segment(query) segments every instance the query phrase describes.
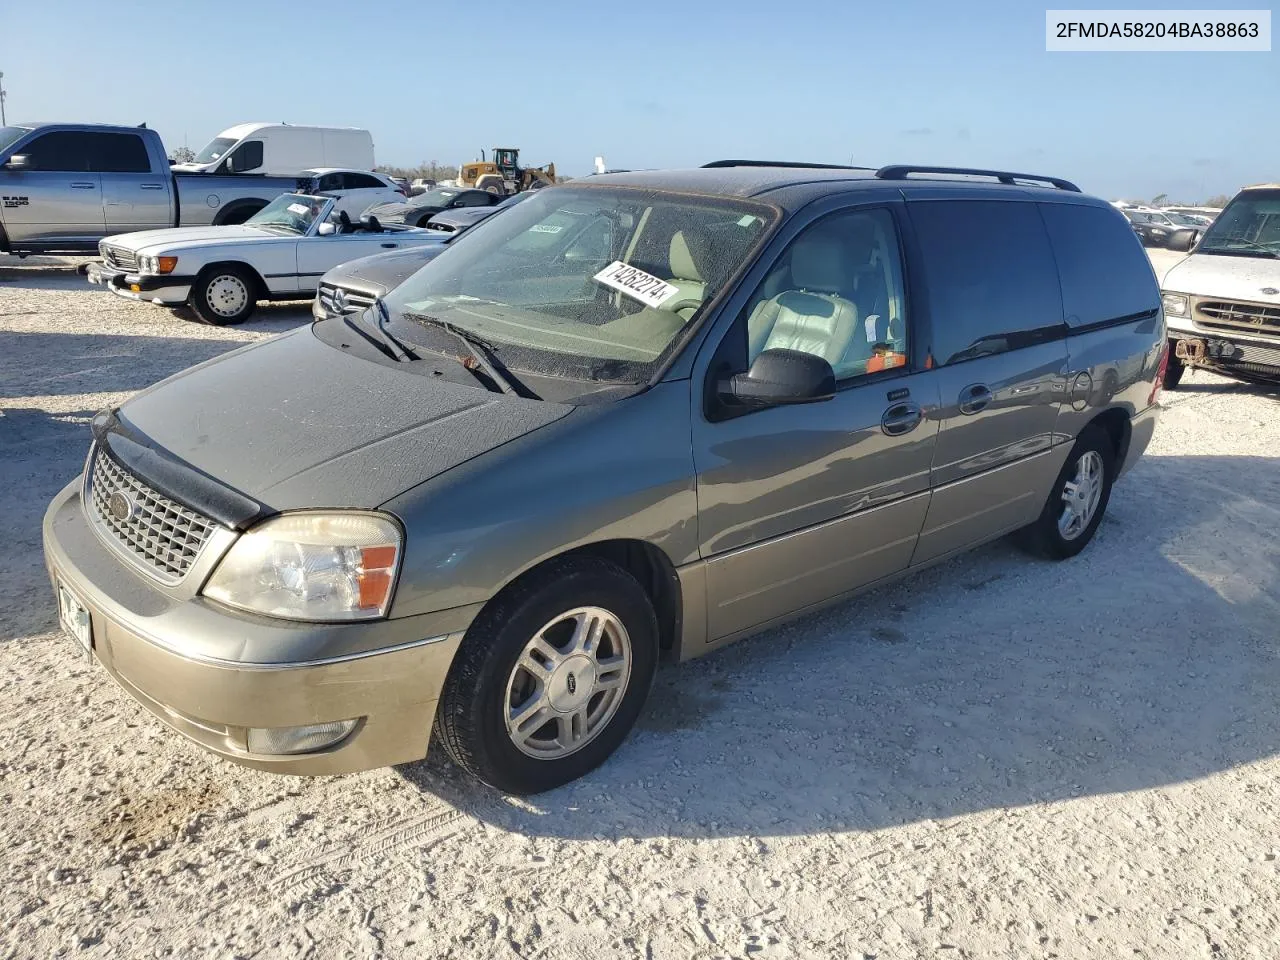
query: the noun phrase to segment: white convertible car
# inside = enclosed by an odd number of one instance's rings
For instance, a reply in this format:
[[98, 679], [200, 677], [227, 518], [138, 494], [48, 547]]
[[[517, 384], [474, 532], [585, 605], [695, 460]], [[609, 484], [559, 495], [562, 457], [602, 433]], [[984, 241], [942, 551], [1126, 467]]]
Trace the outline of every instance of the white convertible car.
[[241, 323], [252, 314], [258, 300], [311, 299], [324, 272], [341, 263], [391, 249], [442, 244], [449, 234], [397, 225], [383, 225], [368, 215], [357, 221], [338, 208], [339, 198], [284, 193], [242, 225], [162, 229], [111, 236], [99, 243], [102, 262], [89, 265], [87, 279], [123, 297], [173, 307], [189, 305], [203, 322], [218, 325]]

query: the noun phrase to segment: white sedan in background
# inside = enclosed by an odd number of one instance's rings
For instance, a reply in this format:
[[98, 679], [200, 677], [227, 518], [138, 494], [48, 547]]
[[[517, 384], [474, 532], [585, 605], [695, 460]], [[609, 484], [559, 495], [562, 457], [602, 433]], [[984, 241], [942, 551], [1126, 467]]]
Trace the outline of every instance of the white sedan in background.
[[330, 196], [338, 199], [337, 210], [346, 212], [351, 219], [356, 219], [373, 204], [403, 201], [410, 195], [407, 186], [402, 186], [386, 175], [369, 171], [339, 168], [317, 168], [304, 172], [297, 186], [297, 192], [319, 196]]
[[202, 321], [219, 326], [244, 322], [253, 312], [258, 300], [312, 299], [321, 276], [336, 264], [388, 250], [442, 244], [450, 235], [396, 224], [383, 225], [370, 216], [357, 221], [340, 208], [340, 198], [301, 194], [283, 194], [241, 225], [159, 229], [111, 236], [99, 243], [102, 262], [89, 265], [87, 279], [122, 297], [173, 307], [189, 306]]

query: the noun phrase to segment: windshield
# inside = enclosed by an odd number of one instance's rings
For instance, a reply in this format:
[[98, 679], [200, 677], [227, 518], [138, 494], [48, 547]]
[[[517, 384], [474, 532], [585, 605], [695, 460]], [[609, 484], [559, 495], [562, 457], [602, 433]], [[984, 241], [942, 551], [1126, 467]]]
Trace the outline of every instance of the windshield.
[[509, 368], [550, 376], [629, 383], [645, 382], [692, 319], [742, 267], [776, 215], [771, 208], [753, 203], [620, 188], [558, 187], [535, 194], [471, 232], [391, 292], [385, 300], [391, 311], [409, 322], [403, 335], [430, 347], [439, 343], [438, 320], [490, 342]]
[[22, 137], [29, 133], [31, 128], [12, 126], [4, 126], [0, 128], [0, 152], [2, 152]]
[[1247, 191], [1238, 195], [1206, 231], [1196, 253], [1255, 254], [1260, 253], [1280, 256], [1280, 189]]
[[247, 220], [246, 225], [267, 229], [276, 232], [302, 235], [307, 233], [325, 206], [329, 202], [327, 198], [295, 194], [282, 194]]
[[210, 163], [221, 159], [231, 147], [240, 141], [230, 138], [220, 137], [214, 139], [195, 156], [195, 163]]

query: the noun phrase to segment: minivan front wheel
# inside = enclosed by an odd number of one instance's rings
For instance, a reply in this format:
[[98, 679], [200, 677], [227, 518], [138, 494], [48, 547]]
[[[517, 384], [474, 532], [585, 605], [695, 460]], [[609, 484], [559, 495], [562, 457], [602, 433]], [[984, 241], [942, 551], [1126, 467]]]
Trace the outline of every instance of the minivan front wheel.
[[626, 737], [646, 700], [658, 660], [658, 632], [655, 612], [643, 588], [627, 571], [607, 560], [581, 557], [559, 561], [496, 598], [469, 629], [456, 656], [440, 700], [437, 727], [441, 741], [455, 762], [470, 774], [507, 793], [530, 794], [556, 787], [580, 777], [604, 761]]
[[1055, 481], [1039, 518], [1019, 533], [1021, 542], [1033, 551], [1053, 559], [1067, 559], [1080, 553], [1094, 536], [1106, 510], [1115, 472], [1115, 454], [1110, 435], [1099, 427], [1090, 425], [1082, 431]]

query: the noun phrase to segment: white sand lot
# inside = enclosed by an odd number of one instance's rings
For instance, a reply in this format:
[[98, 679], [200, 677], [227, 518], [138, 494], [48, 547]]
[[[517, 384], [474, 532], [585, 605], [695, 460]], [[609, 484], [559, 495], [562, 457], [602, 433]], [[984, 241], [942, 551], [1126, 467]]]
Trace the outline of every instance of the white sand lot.
[[900, 584], [687, 665], [662, 669], [640, 726], [611, 762], [578, 784], [520, 803], [468, 782], [442, 760], [337, 779], [281, 779], [212, 759], [162, 726], [96, 669], [84, 665], [58, 630], [41, 559], [39, 521], [47, 501], [81, 468], [91, 413], [170, 373], [229, 348], [307, 322], [305, 307], [268, 307], [242, 329], [215, 329], [107, 296], [68, 271], [0, 259], [0, 483], [6, 536], [0, 542], [0, 917], [0, 957], [92, 956], [569, 958], [870, 957], [1098, 958], [1275, 957], [1280, 943], [1277, 809], [1280, 673], [1280, 425], [1276, 393], [1199, 373], [1172, 394], [1148, 457], [1116, 488], [1107, 518], [1086, 554], [1062, 565], [1030, 560], [1002, 541]]

